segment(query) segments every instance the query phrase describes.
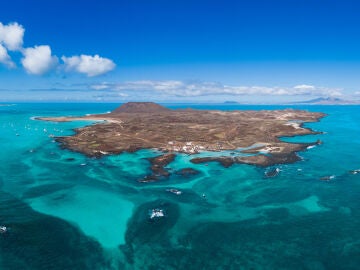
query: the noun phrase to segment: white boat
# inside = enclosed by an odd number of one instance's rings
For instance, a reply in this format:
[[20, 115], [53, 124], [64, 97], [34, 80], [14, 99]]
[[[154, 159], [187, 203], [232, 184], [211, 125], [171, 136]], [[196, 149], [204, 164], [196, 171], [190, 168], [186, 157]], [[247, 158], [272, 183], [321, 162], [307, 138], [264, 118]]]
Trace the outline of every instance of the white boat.
[[167, 191], [176, 195], [181, 195], [182, 193], [182, 191], [175, 189], [168, 189], [165, 191]]
[[164, 211], [161, 209], [152, 209], [149, 213], [150, 219], [161, 218], [165, 216]]
[[6, 226], [0, 226], [0, 233], [6, 233], [8, 229], [7, 228]]
[[334, 179], [337, 177], [335, 175], [331, 175], [329, 176], [325, 176], [320, 178], [320, 180], [325, 181], [329, 181]]
[[360, 169], [355, 169], [357, 170], [351, 170], [350, 173], [356, 175], [354, 174], [359, 174], [360, 173]]

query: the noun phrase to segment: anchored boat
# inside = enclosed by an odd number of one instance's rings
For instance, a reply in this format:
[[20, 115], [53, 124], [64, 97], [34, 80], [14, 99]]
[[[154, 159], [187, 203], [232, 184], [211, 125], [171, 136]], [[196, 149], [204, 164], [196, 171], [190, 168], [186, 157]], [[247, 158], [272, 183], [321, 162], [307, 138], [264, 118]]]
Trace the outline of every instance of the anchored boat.
[[265, 176], [268, 177], [268, 178], [277, 176], [279, 174], [280, 170], [279, 168], [272, 168], [265, 171]]
[[6, 233], [8, 229], [7, 228], [6, 226], [0, 226], [0, 233]]
[[177, 189], [168, 189], [165, 191], [167, 191], [176, 195], [181, 195], [182, 193], [183, 192]]
[[151, 219], [161, 218], [165, 216], [165, 214], [163, 210], [161, 209], [155, 208], [157, 209], [153, 209], [149, 211], [150, 220]]

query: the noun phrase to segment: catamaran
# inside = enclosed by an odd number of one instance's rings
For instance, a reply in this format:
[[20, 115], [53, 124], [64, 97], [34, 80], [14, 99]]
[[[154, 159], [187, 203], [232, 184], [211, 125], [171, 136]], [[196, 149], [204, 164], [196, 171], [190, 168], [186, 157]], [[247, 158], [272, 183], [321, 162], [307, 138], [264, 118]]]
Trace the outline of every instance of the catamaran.
[[150, 211], [149, 212], [150, 219], [159, 218], [164, 217], [165, 215], [163, 210], [161, 209], [156, 209], [158, 208], [154, 209], [153, 209]]

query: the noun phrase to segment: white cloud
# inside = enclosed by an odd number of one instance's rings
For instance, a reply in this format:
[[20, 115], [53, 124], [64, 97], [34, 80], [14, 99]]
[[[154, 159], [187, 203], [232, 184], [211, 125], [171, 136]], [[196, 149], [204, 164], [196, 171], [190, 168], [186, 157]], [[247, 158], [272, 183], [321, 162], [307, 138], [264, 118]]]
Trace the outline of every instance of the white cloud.
[[36, 75], [41, 75], [46, 73], [52, 69], [57, 65], [58, 61], [57, 57], [51, 54], [51, 48], [47, 45], [42, 45], [40, 46], [36, 46], [32, 48], [27, 48], [22, 51], [24, 56], [21, 61], [23, 66], [28, 73]]
[[99, 55], [89, 56], [91, 55], [82, 55], [78, 56], [66, 57], [64, 56], [61, 58], [64, 62], [66, 71], [74, 71], [85, 74], [90, 77], [101, 75], [110, 71], [115, 68], [115, 63], [111, 60], [107, 58], [100, 57]]
[[[15, 51], [20, 51], [23, 55], [21, 62], [27, 73], [35, 75], [41, 75], [46, 73], [55, 67], [58, 63], [58, 57], [51, 54], [51, 49], [49, 45], [44, 45], [25, 48], [23, 46], [23, 40], [25, 31], [24, 27], [16, 22], [7, 24], [0, 23], [0, 62], [10, 68], [17, 66], [12, 60], [8, 52]], [[98, 55], [91, 56], [87, 55], [81, 55], [79, 56], [75, 56], [69, 57], [63, 56], [64, 66], [66, 71], [72, 71], [84, 74], [90, 77], [101, 75], [115, 69], [115, 63], [110, 59], [101, 57]]]
[[23, 27], [17, 23], [12, 23], [5, 25], [0, 22], [0, 63], [4, 64], [5, 65], [9, 68], [13, 68], [17, 65], [11, 60], [10, 54], [9, 56], [8, 51], [14, 51], [21, 50], [21, 49], [23, 42], [24, 31], [25, 31]]
[[11, 59], [6, 49], [3, 45], [0, 44], [0, 63], [2, 63], [6, 65], [7, 67], [11, 68], [15, 67], [15, 64]]
[[294, 86], [294, 89], [303, 90], [315, 90], [316, 88], [315, 86], [311, 85], [301, 84], [303, 85], [298, 85]]
[[336, 97], [338, 97], [343, 96], [343, 92], [342, 94], [341, 89], [328, 89], [326, 90], [327, 96]]
[[222, 95], [245, 96], [252, 96], [256, 95], [269, 96], [337, 96], [342, 95], [342, 89], [329, 88], [306, 85], [297, 85], [293, 87], [281, 87], [251, 86], [233, 86], [222, 84], [218, 82], [186, 82], [173, 80], [161, 81], [141, 80], [143, 81], [133, 81], [121, 83], [101, 83], [92, 85], [89, 87], [96, 90], [121, 91], [150, 91], [168, 95], [169, 96], [188, 97], [207, 96]]
[[5, 25], [0, 22], [0, 44], [2, 44], [9, 50], [13, 51], [20, 50], [22, 47], [23, 42], [23, 38], [25, 30], [22, 25], [19, 24], [15, 22], [16, 23], [10, 23], [6, 25]]

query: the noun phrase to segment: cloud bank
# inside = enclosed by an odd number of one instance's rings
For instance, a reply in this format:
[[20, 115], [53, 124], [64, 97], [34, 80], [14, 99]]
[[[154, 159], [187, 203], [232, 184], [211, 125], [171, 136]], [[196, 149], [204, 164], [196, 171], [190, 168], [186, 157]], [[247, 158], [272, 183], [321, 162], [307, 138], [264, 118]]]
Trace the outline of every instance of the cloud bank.
[[83, 54], [79, 56], [69, 56], [71, 57], [62, 56], [61, 59], [64, 63], [60, 63], [59, 58], [53, 54], [50, 45], [36, 45], [33, 47], [23, 47], [23, 41], [25, 30], [23, 26], [15, 22], [6, 25], [0, 22], [0, 64], [4, 65], [8, 68], [14, 68], [16, 65], [8, 52], [20, 52], [23, 56], [21, 63], [26, 72], [33, 75], [42, 75], [56, 69], [67, 72], [73, 72], [87, 75], [87, 76], [92, 77], [101, 75], [111, 71], [116, 67], [115, 63], [110, 59], [96, 55], [92, 56]]
[[291, 87], [286, 87], [246, 86], [233, 86], [227, 85], [217, 82], [187, 82], [174, 80], [162, 81], [157, 81], [143, 80], [141, 81], [135, 81], [120, 83], [109, 83], [105, 82], [91, 85], [90, 88], [94, 90], [103, 91], [109, 91], [114, 92], [118, 91], [139, 92], [149, 91], [170, 96], [181, 97], [188, 97], [211, 96], [221, 95], [240, 96], [250, 95], [273, 96], [342, 96], [342, 89], [319, 87], [311, 85], [298, 85]]

